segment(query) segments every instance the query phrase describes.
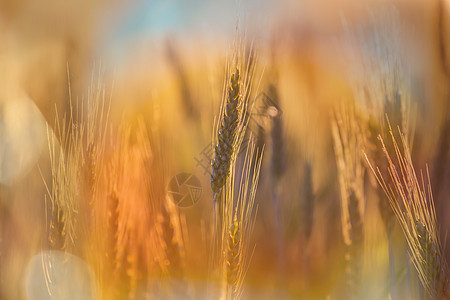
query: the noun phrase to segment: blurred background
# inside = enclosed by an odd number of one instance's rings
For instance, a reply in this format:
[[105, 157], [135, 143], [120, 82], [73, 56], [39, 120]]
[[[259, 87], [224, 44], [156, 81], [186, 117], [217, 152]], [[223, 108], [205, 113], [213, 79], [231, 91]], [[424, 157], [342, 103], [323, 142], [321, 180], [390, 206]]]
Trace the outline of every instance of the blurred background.
[[[233, 51], [233, 43], [239, 35], [256, 54], [253, 96], [261, 109], [251, 123], [252, 131], [265, 148], [256, 201], [258, 208], [252, 240], [255, 246], [244, 283], [243, 299], [345, 299], [345, 244], [342, 237], [339, 183], [331, 131], [333, 110], [341, 103], [353, 102], [365, 112], [384, 101], [388, 83], [394, 81], [403, 98], [403, 114], [408, 121], [413, 159], [417, 168], [430, 170], [440, 230], [446, 257], [450, 260], [450, 249], [446, 237], [450, 226], [448, 194], [450, 132], [447, 51], [450, 5], [447, 0], [425, 1], [284, 0], [280, 1], [126, 0], [0, 0], [0, 299], [97, 299], [89, 292], [90, 282], [65, 282], [63, 286], [78, 286], [77, 298], [45, 295], [45, 281], [39, 272], [40, 260], [51, 249], [47, 240], [48, 185], [52, 180], [48, 138], [57, 129], [55, 118], [61, 120], [72, 111], [71, 101], [85, 111], [95, 89], [110, 102], [109, 123], [118, 124], [125, 119], [133, 125], [142, 117], [149, 128], [157, 127], [165, 166], [163, 185], [180, 172], [195, 174], [203, 190], [196, 205], [177, 209], [183, 233], [185, 260], [185, 277], [191, 287], [190, 299], [207, 299], [208, 261], [212, 207], [209, 170], [203, 149], [209, 147], [222, 99], [227, 59]], [[362, 261], [362, 299], [394, 299], [390, 293], [388, 240], [378, 205], [379, 198], [373, 176], [365, 170], [364, 257]], [[406, 258], [405, 242], [400, 228], [395, 225], [393, 231], [400, 299], [424, 299], [421, 293], [407, 294], [408, 286], [418, 285], [418, 279]], [[271, 194], [274, 184], [272, 172], [273, 156], [277, 150], [285, 163], [276, 180], [279, 189], [281, 228], [277, 225]], [[74, 250], [69, 270], [81, 278], [99, 275], [88, 259]], [[281, 121], [278, 133], [273, 134], [274, 118], [269, 107], [274, 108]], [[63, 260], [61, 252], [53, 257], [56, 267]], [[305, 185], [311, 187], [311, 196], [305, 195]], [[154, 299], [170, 299], [155, 292]], [[275, 142], [284, 147], [274, 151]]]

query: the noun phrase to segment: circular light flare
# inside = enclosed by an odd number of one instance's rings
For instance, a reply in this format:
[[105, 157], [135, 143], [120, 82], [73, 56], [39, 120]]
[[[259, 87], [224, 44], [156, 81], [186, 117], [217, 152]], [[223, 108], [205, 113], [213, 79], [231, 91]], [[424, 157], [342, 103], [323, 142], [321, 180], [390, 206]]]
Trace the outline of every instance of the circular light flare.
[[267, 109], [267, 113], [269, 116], [269, 117], [273, 118], [278, 116], [279, 114], [279, 110], [274, 106], [269, 106]]
[[26, 296], [28, 300], [64, 300], [68, 299], [75, 300], [89, 300], [94, 299], [96, 283], [94, 273], [88, 264], [77, 256], [61, 251], [43, 251], [32, 258], [28, 266], [26, 277]]

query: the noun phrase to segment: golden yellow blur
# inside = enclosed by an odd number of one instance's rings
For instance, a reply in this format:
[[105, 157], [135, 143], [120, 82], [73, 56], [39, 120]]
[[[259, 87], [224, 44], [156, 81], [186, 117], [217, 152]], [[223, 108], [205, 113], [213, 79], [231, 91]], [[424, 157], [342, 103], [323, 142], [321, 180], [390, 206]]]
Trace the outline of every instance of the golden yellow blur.
[[[450, 259], [450, 241], [446, 238], [450, 225], [450, 57], [450, 2], [446, 0], [296, 1], [152, 0], [0, 0], [0, 299], [371, 299], [450, 299], [450, 277], [446, 261]], [[230, 137], [235, 143], [218, 146], [225, 133], [218, 131], [230, 125], [223, 119], [231, 110], [232, 72], [240, 71], [238, 100], [249, 107], [239, 107], [239, 131]], [[220, 152], [233, 151], [221, 197], [224, 206], [215, 207], [210, 179]], [[407, 168], [409, 173], [393, 179], [390, 172]], [[418, 253], [433, 263], [417, 267]], [[428, 178], [428, 169], [432, 194], [426, 198]], [[420, 209], [408, 212], [408, 204]], [[409, 157], [407, 164], [398, 157]]]

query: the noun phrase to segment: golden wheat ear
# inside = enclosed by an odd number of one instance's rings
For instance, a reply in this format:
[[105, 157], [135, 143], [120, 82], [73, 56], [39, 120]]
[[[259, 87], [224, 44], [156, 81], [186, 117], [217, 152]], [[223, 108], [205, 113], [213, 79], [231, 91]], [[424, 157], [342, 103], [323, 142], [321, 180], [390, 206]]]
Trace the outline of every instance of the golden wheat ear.
[[224, 218], [225, 203], [225, 199], [230, 176], [244, 138], [250, 117], [251, 109], [255, 100], [251, 97], [251, 91], [255, 62], [254, 53], [252, 60], [245, 60], [243, 54], [245, 50], [241, 44], [242, 40], [238, 40], [236, 45], [234, 45], [233, 54], [227, 65], [227, 70], [219, 116], [215, 124], [213, 132], [213, 156], [211, 164], [211, 172], [210, 183], [213, 194], [213, 237], [211, 250], [210, 265], [218, 263], [216, 250], [221, 248], [222, 219]]
[[405, 235], [412, 261], [418, 273], [423, 286], [432, 299], [450, 299], [448, 267], [443, 253], [438, 230], [434, 203], [428, 171], [426, 181], [422, 173], [420, 179], [417, 177], [412, 160], [409, 147], [403, 134], [399, 129], [399, 135], [401, 139], [401, 149], [391, 129], [390, 131], [393, 147], [395, 153], [390, 153], [382, 137], [378, 136], [388, 164], [389, 176], [383, 176], [379, 168], [374, 169], [366, 155], [367, 161], [380, 186], [385, 193]]
[[236, 218], [228, 229], [226, 262], [226, 275], [227, 289], [226, 294], [234, 297], [238, 278], [239, 265], [240, 241], [240, 234], [239, 223]]
[[251, 46], [252, 59], [247, 60], [244, 54], [246, 49], [242, 44], [243, 40], [237, 40], [233, 50], [233, 54], [228, 63], [225, 83], [221, 106], [218, 120], [214, 128], [213, 139], [214, 151], [214, 156], [211, 164], [212, 166], [210, 182], [213, 195], [214, 202], [218, 203], [227, 180], [229, 178], [231, 167], [237, 156], [245, 134], [249, 120], [249, 116], [254, 101], [250, 99], [251, 95], [256, 56]]

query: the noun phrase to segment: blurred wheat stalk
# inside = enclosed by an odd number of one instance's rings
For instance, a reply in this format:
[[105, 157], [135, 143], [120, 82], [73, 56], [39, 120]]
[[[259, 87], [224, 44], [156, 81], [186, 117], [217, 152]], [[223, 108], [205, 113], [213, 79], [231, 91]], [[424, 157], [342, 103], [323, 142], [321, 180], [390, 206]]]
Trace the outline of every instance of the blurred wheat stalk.
[[[233, 43], [223, 77], [216, 76], [222, 87], [213, 86], [208, 94], [207, 82], [217, 80], [186, 68], [182, 62], [185, 52], [169, 43], [165, 49], [176, 82], [144, 95], [138, 116], [124, 117], [119, 121], [111, 116], [112, 104], [100, 75], [94, 75], [86, 99], [69, 100], [62, 117], [56, 117], [53, 126], [47, 125], [50, 175], [41, 170], [45, 188], [45, 236], [40, 247], [45, 288], [49, 297], [59, 297], [57, 256], [61, 254], [79, 257], [93, 272], [91, 299], [199, 299], [203, 298], [240, 299], [246, 296], [245, 281], [249, 272], [267, 286], [262, 291], [268, 298], [391, 299], [417, 298], [450, 299], [449, 276], [443, 236], [446, 229], [439, 226], [447, 213], [435, 207], [431, 185], [432, 181], [438, 205], [446, 206], [450, 117], [448, 113], [448, 69], [444, 1], [438, 1], [438, 58], [444, 82], [441, 89], [443, 104], [414, 102], [422, 95], [414, 89], [407, 59], [399, 49], [406, 43], [399, 33], [399, 14], [396, 9], [382, 17], [373, 14], [367, 35], [350, 37], [359, 42], [361, 62], [352, 56], [362, 73], [349, 79], [320, 77], [330, 71], [314, 65], [316, 58], [299, 63], [303, 78], [294, 72], [298, 66], [281, 56], [271, 62], [274, 71], [264, 91], [257, 91], [255, 69], [260, 66], [253, 48], [240, 38]], [[171, 200], [166, 190], [169, 165], [173, 168], [192, 166], [182, 146], [164, 144], [176, 134], [175, 142], [194, 148], [212, 131], [212, 157], [208, 157], [210, 193], [192, 210], [182, 209]], [[1, 280], [0, 298], [15, 298], [6, 286], [25, 271], [16, 271], [18, 258], [14, 252], [19, 247], [14, 236], [23, 224], [34, 225], [18, 208], [6, 201], [7, 194], [0, 193]], [[416, 174], [414, 164], [427, 160], [431, 150], [435, 152], [432, 174]], [[432, 116], [443, 107], [443, 121], [434, 146], [430, 130], [438, 122], [425, 115], [429, 109]], [[206, 116], [200, 106], [215, 107], [213, 94], [221, 95], [220, 109]], [[367, 261], [379, 263], [379, 274], [369, 274]], [[414, 117], [415, 106], [424, 111], [424, 122]], [[331, 90], [332, 100], [326, 103], [327, 94], [319, 91], [318, 86]], [[272, 47], [278, 49], [293, 46], [276, 41]], [[423, 284], [424, 296], [420, 287], [414, 287], [415, 277]], [[178, 91], [183, 102], [171, 102]], [[267, 140], [270, 157], [263, 159]], [[302, 79], [307, 91], [295, 87]], [[414, 131], [415, 121], [426, 129]], [[249, 263], [256, 259], [258, 265], [252, 270]], [[212, 286], [205, 297], [202, 288]], [[271, 102], [258, 107], [260, 99]], [[412, 142], [418, 139], [417, 153]], [[0, 110], [0, 125], [5, 122]], [[334, 101], [341, 91], [342, 100]], [[297, 105], [299, 99], [309, 104]], [[301, 49], [308, 46], [302, 39]], [[258, 122], [251, 118], [259, 113]]]

